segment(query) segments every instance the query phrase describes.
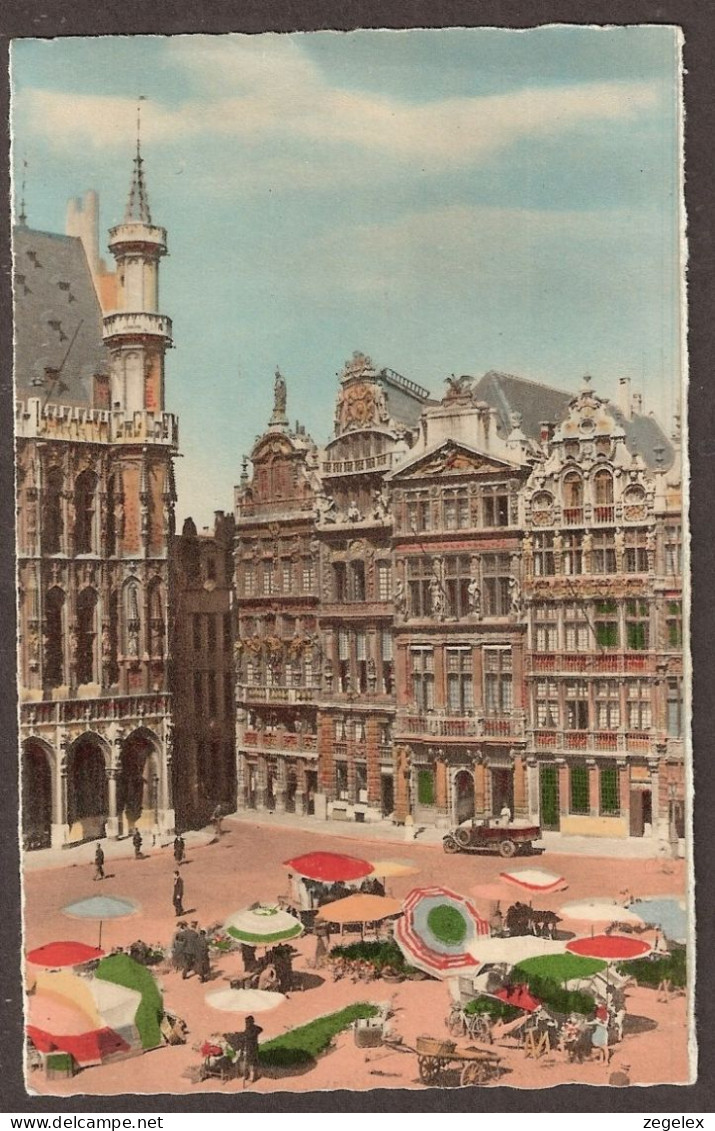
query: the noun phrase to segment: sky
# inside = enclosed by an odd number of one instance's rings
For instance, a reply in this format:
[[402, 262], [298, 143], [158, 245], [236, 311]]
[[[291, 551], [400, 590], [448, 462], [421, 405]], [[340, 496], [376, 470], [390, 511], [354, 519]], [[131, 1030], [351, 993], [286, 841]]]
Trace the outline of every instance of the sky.
[[617, 28], [455, 29], [208, 36], [67, 38], [14, 41], [11, 55], [14, 168], [27, 159], [25, 198], [29, 227], [63, 233], [67, 200], [93, 187], [100, 194], [101, 232], [123, 218], [135, 144], [137, 96], [142, 95], [142, 147], [153, 222], [167, 228], [170, 254], [161, 265], [161, 311], [173, 319], [175, 348], [167, 355], [166, 408], [180, 416], [181, 458], [177, 461], [178, 525], [190, 514], [200, 527], [212, 523], [215, 509], [230, 511], [242, 461], [269, 420], [275, 367], [279, 364], [288, 384], [288, 412], [321, 444], [330, 439], [339, 370], [356, 349], [442, 396], [445, 376], [500, 370], [576, 392], [586, 372], [598, 394], [615, 397], [618, 378], [625, 375], [668, 427], [681, 381], [681, 218], [678, 32], [669, 26]]

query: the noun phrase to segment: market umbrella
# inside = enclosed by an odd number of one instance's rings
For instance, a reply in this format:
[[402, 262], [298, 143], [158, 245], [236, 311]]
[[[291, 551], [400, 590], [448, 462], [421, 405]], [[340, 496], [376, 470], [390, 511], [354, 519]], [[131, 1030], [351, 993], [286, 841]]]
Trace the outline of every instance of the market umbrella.
[[526, 985], [520, 984], [515, 984], [502, 987], [492, 995], [509, 1005], [528, 1012], [534, 1012], [541, 1004], [540, 1000], [533, 996]]
[[225, 930], [232, 938], [249, 945], [268, 945], [297, 938], [303, 933], [303, 926], [297, 918], [274, 905], [266, 904], [256, 904], [232, 914], [225, 924]]
[[468, 950], [480, 965], [495, 963], [505, 963], [511, 966], [531, 958], [564, 953], [565, 941], [546, 938], [530, 935], [500, 938], [496, 937], [479, 937], [469, 944]]
[[65, 915], [73, 918], [99, 921], [99, 939], [98, 946], [101, 946], [102, 927], [105, 920], [126, 917], [137, 913], [139, 909], [137, 904], [130, 899], [104, 895], [98, 895], [78, 901], [66, 906], [62, 910]]
[[565, 903], [559, 908], [559, 912], [562, 917], [591, 923], [592, 925], [605, 924], [616, 922], [636, 927], [644, 925], [644, 921], [640, 916], [616, 901], [611, 900], [594, 898]]
[[619, 961], [626, 961], [644, 957], [651, 952], [652, 948], [651, 944], [641, 939], [635, 938], [629, 935], [611, 934], [598, 934], [590, 936], [568, 940], [566, 947], [567, 952], [584, 957], [599, 959], [609, 963]]
[[[121, 987], [118, 993], [105, 993], [104, 988], [95, 986], [95, 981], [67, 972], [38, 974], [35, 990], [28, 1000], [27, 1032], [36, 1048], [43, 1053], [59, 1051], [68, 1053], [82, 1066], [101, 1063], [107, 1056], [131, 1052], [131, 1041], [114, 1028], [119, 1008], [126, 1014], [127, 1004], [132, 1016], [136, 1011], [139, 995], [132, 994], [130, 1003], [125, 1002]], [[102, 1013], [104, 1006], [112, 1016], [112, 1021]]]
[[33, 965], [53, 969], [78, 966], [102, 957], [105, 953], [102, 949], [79, 942], [73, 941], [55, 941], [34, 949], [27, 953], [27, 961]]
[[525, 869], [523, 870], [505, 871], [500, 873], [500, 878], [508, 884], [532, 896], [544, 895], [567, 889], [568, 885], [563, 876], [540, 869]]
[[348, 923], [360, 923], [362, 928], [365, 923], [378, 921], [401, 914], [402, 905], [400, 901], [393, 898], [362, 893], [356, 893], [324, 906], [317, 912], [316, 919], [332, 923], [337, 923], [342, 927]]
[[687, 937], [687, 916], [685, 899], [677, 897], [658, 897], [637, 900], [629, 904], [628, 910], [640, 916], [646, 924], [656, 927], [660, 927], [667, 938], [674, 942], [685, 944]]
[[221, 989], [207, 994], [205, 998], [207, 1004], [215, 1009], [226, 1012], [242, 1012], [248, 1014], [263, 1012], [276, 1008], [286, 1000], [285, 995], [276, 992], [253, 989]]
[[284, 861], [284, 866], [306, 878], [326, 883], [345, 882], [360, 879], [372, 873], [373, 865], [366, 860], [347, 855], [325, 852], [313, 852]]
[[419, 874], [419, 869], [411, 863], [406, 861], [387, 859], [372, 862], [372, 874], [379, 878], [386, 878], [407, 877]]
[[478, 913], [471, 901], [465, 897], [441, 886], [412, 889], [403, 902], [403, 915], [395, 924], [395, 939], [408, 962], [434, 977], [447, 977], [462, 969], [472, 969], [479, 964], [468, 948], [477, 936], [490, 934], [488, 924]]

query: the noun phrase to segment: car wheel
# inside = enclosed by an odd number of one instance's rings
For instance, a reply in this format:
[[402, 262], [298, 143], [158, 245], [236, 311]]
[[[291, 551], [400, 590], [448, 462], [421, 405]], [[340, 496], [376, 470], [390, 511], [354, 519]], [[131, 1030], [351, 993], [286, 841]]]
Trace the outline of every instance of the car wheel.
[[445, 853], [454, 854], [459, 852], [459, 846], [452, 836], [444, 838], [443, 843], [443, 849]]
[[458, 828], [453, 835], [456, 841], [463, 849], [469, 846], [471, 839], [470, 831], [465, 828]]
[[513, 840], [505, 839], [499, 843], [499, 855], [504, 858], [510, 858], [514, 856], [516, 852], [516, 845]]

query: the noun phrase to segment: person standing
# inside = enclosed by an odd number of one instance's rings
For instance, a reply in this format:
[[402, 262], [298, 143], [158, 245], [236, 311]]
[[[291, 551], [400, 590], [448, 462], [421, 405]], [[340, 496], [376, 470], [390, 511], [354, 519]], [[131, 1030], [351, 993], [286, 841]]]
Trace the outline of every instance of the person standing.
[[137, 827], [135, 827], [132, 839], [134, 850], [135, 859], [141, 858], [142, 841], [142, 837]]
[[174, 872], [173, 895], [173, 904], [176, 917], [180, 917], [185, 913], [183, 907], [184, 884], [178, 869]]
[[180, 866], [183, 862], [185, 855], [185, 843], [182, 836], [180, 834], [175, 837], [173, 846], [174, 854], [174, 858], [177, 866]]
[[95, 881], [104, 879], [104, 866], [105, 856], [100, 844], [98, 843], [96, 847], [94, 861], [95, 870], [94, 879]]
[[209, 941], [205, 930], [203, 928], [199, 933], [197, 941], [197, 963], [196, 968], [201, 982], [203, 983], [210, 979], [211, 975]]
[[259, 1063], [259, 1051], [258, 1038], [262, 1031], [262, 1027], [256, 1025], [253, 1015], [247, 1015], [244, 1032], [244, 1079], [254, 1083], [257, 1078]]
[[183, 974], [186, 964], [186, 932], [187, 924], [184, 922], [179, 922], [177, 929], [172, 940], [171, 955], [172, 965], [176, 971]]

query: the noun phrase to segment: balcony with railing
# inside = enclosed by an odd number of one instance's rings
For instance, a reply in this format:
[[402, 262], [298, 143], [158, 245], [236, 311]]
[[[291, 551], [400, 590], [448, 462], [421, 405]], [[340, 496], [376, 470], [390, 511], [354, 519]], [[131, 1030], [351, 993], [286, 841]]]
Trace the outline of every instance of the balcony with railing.
[[613, 504], [608, 505], [595, 505], [593, 508], [593, 520], [595, 524], [613, 524], [615, 520], [615, 508]]
[[394, 452], [385, 452], [376, 455], [346, 460], [326, 460], [322, 462], [322, 471], [324, 475], [331, 476], [389, 470], [393, 467]]
[[533, 653], [525, 655], [525, 667], [527, 674], [585, 674], [589, 673], [612, 674], [656, 674], [656, 657], [651, 653], [633, 654], [601, 652], [599, 653]]
[[412, 737], [462, 739], [487, 739], [494, 738], [509, 741], [523, 739], [525, 732], [525, 717], [523, 711], [515, 711], [508, 714], [498, 715], [450, 715], [398, 713], [395, 719], [395, 735], [401, 737]]
[[21, 722], [23, 726], [64, 725], [71, 723], [85, 723], [89, 726], [96, 722], [107, 722], [129, 720], [158, 720], [169, 712], [171, 705], [171, 696], [167, 692], [130, 696], [111, 696], [89, 699], [67, 699], [52, 701], [33, 701], [22, 703]]
[[247, 729], [239, 740], [239, 746], [261, 753], [272, 754], [279, 752], [317, 758], [317, 739], [315, 734], [288, 731], [282, 728], [278, 728], [270, 731]]
[[531, 734], [531, 743], [537, 752], [606, 754], [604, 753], [625, 754], [630, 753], [651, 755], [655, 748], [655, 737], [650, 731], [589, 731], [542, 729], [535, 729]]
[[584, 522], [584, 509], [581, 505], [580, 507], [564, 507], [562, 510], [562, 526], [581, 526]]
[[248, 702], [258, 702], [278, 704], [314, 704], [319, 689], [317, 686], [301, 687], [272, 686], [249, 684], [237, 684], [237, 701]]
[[103, 320], [103, 336], [106, 342], [114, 338], [127, 336], [134, 337], [158, 337], [164, 340], [165, 345], [170, 346], [172, 342], [172, 322], [170, 318], [162, 314], [146, 312], [119, 312], [106, 315]]

